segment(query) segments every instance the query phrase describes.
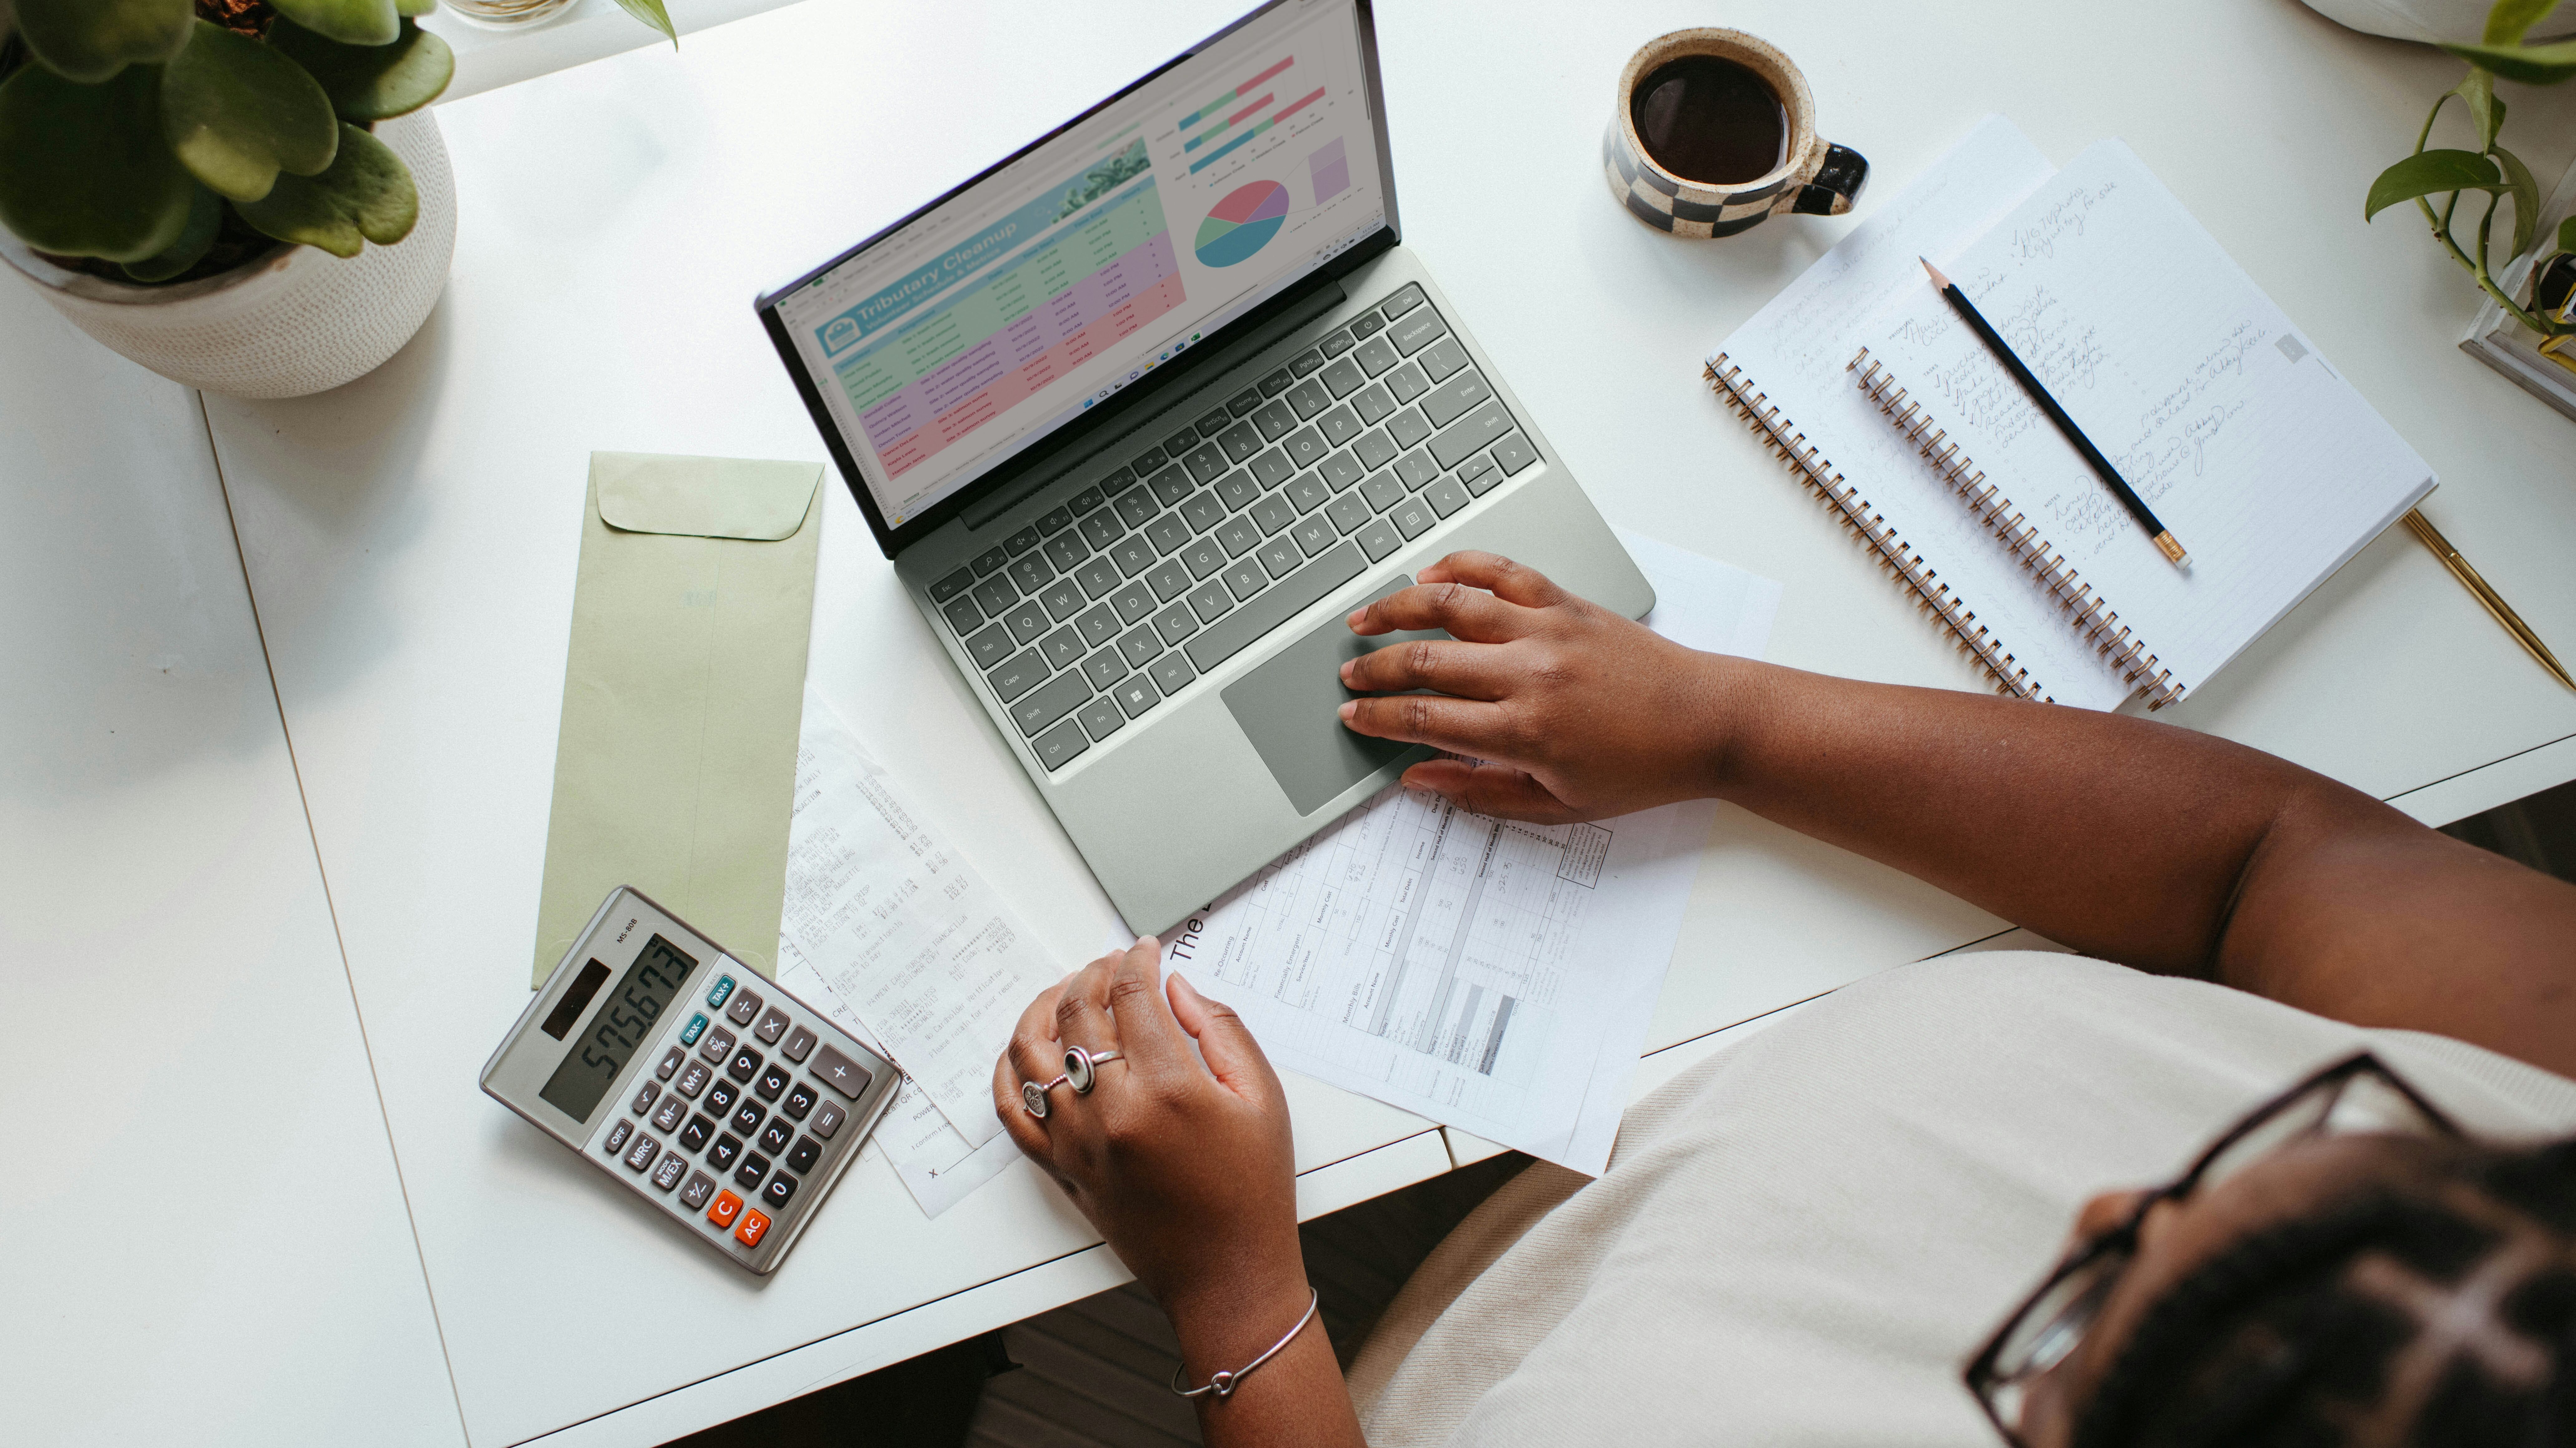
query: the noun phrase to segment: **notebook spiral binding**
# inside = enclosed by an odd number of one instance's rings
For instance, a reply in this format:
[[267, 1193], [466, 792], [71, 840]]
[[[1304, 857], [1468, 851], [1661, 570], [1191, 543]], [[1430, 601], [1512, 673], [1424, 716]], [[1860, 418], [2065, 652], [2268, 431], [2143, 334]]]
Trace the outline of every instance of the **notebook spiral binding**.
[[1772, 453], [1833, 509], [1838, 521], [1869, 545], [1878, 563], [1912, 592], [1916, 606], [1946, 627], [1959, 647], [1985, 671], [2000, 693], [2023, 699], [2047, 700], [2047, 694], [1936, 576], [1930, 567], [1800, 433], [1793, 433], [1777, 409], [1722, 352], [1704, 365], [1704, 377]]
[[2180, 700], [2181, 692], [2172, 686], [2170, 674], [2109, 605], [2077, 576], [2074, 568], [1983, 474], [1907, 392], [1864, 347], [1846, 364], [1860, 387], [1907, 437], [1971, 511], [2048, 592], [2081, 633], [2128, 684], [2146, 690], [2151, 711]]

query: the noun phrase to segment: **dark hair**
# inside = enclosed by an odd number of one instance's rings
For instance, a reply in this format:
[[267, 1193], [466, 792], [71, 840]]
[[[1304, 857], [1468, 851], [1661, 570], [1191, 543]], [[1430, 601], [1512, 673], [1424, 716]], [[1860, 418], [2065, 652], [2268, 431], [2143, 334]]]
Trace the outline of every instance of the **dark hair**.
[[2381, 1412], [2401, 1355], [2423, 1327], [2419, 1314], [2356, 1282], [2356, 1266], [2372, 1260], [2433, 1285], [2457, 1284], [2518, 1232], [2526, 1242], [2535, 1231], [2558, 1240], [2554, 1260], [2527, 1273], [2500, 1298], [2489, 1320], [2548, 1366], [2540, 1375], [2496, 1373], [2472, 1353], [2454, 1351], [2440, 1367], [2396, 1441], [2470, 1448], [2576, 1448], [2576, 1138], [2537, 1148], [2462, 1147], [2440, 1158], [2421, 1179], [2356, 1188], [2313, 1214], [2253, 1231], [2176, 1282], [2150, 1306], [2079, 1412], [2075, 1448], [2332, 1448]]

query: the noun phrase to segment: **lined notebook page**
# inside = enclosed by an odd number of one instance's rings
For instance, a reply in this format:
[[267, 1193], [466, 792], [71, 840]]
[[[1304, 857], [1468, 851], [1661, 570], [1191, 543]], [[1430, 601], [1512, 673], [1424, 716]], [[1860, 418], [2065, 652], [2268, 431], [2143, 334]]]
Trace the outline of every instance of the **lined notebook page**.
[[2099, 709], [2115, 707], [2131, 691], [2077, 634], [2071, 622], [1857, 387], [1845, 366], [1864, 344], [1876, 346], [1890, 309], [1928, 289], [1917, 256], [1947, 254], [1981, 235], [2052, 176], [2047, 159], [2007, 120], [1990, 116], [1939, 161], [1847, 236], [1725, 341], [1718, 355], [1745, 376], [1930, 566], [1930, 570], [2004, 646], [2044, 699]]
[[2198, 686], [2433, 488], [2433, 473], [2122, 142], [2094, 144], [1976, 239], [1928, 250], [2185, 547], [2192, 566], [2177, 570], [1917, 268], [1909, 296], [1864, 339], [1894, 378], [2016, 503], [2146, 644], [2179, 693]]

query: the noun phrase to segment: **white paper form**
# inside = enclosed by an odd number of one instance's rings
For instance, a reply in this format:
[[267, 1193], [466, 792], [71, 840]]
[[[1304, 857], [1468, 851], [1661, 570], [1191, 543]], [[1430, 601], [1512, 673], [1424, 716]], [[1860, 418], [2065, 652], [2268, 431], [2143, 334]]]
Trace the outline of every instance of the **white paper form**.
[[2073, 447], [1926, 279], [1876, 325], [1873, 353], [2142, 640], [2178, 694], [2197, 687], [2432, 488], [2433, 472], [2121, 141], [2093, 144], [1983, 234], [1938, 261], [2192, 556], [2189, 569], [2174, 568]]
[[[1020, 1157], [1007, 1133], [998, 1132], [979, 1147], [959, 1133], [919, 1083], [906, 1076], [895, 1099], [870, 1135], [869, 1148], [883, 1153], [926, 1216], [934, 1218]], [[794, 945], [782, 936], [778, 979], [785, 988], [823, 1009], [844, 1029], [880, 1055], [888, 1054], [865, 1025]]]
[[932, 833], [921, 813], [827, 704], [809, 692], [799, 756], [781, 931], [969, 1143], [980, 1146], [1000, 1134], [990, 1095], [992, 1069], [1029, 1001], [1062, 976], [1007, 904], [969, 864]]
[[[1262, 870], [1166, 941], [1166, 965], [1242, 1015], [1274, 1063], [1596, 1175], [1605, 1165], [1716, 806], [1701, 800], [1594, 823], [1542, 827], [1492, 819], [1393, 786]], [[1759, 656], [1780, 598], [1780, 585], [1654, 541], [1622, 534], [1660, 596], [1649, 624], [1689, 645]]]
[[2132, 691], [2085, 642], [2055, 605], [1856, 385], [1846, 366], [1863, 345], [1881, 345], [1885, 312], [1930, 290], [1917, 256], [1939, 256], [1979, 235], [2053, 174], [2047, 159], [2007, 120], [1990, 116], [1726, 339], [1718, 355], [1744, 373], [1809, 442], [1824, 443], [1824, 459], [1937, 571], [1938, 577], [2004, 645], [2046, 699], [2100, 710], [2116, 707]]

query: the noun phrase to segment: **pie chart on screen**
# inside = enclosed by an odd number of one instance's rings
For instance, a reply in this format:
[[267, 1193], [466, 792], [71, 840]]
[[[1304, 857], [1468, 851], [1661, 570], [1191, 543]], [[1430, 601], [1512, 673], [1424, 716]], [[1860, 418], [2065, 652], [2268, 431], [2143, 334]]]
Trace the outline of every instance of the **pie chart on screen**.
[[1227, 194], [1213, 207], [1196, 234], [1194, 248], [1197, 260], [1206, 267], [1221, 268], [1238, 264], [1253, 257], [1280, 231], [1289, 208], [1289, 194], [1279, 182], [1265, 180], [1247, 184]]

